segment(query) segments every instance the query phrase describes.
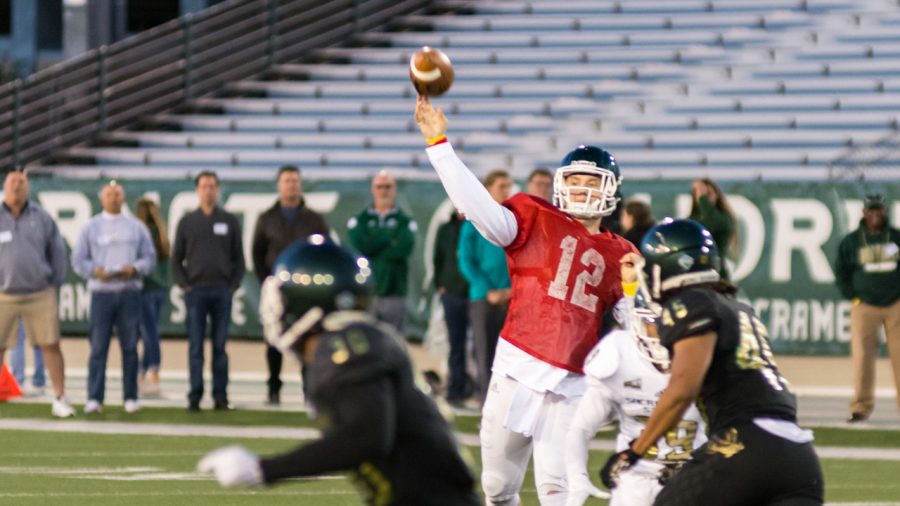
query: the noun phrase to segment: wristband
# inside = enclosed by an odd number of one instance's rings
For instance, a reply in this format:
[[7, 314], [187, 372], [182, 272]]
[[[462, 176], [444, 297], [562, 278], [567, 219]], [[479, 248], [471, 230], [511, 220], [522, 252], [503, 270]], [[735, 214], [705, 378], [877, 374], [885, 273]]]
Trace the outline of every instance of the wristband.
[[622, 281], [622, 286], [624, 295], [630, 297], [635, 297], [639, 285], [638, 281], [627, 283]]
[[447, 137], [443, 134], [432, 138], [426, 139], [426, 143], [427, 143], [429, 147], [439, 144], [447, 142]]

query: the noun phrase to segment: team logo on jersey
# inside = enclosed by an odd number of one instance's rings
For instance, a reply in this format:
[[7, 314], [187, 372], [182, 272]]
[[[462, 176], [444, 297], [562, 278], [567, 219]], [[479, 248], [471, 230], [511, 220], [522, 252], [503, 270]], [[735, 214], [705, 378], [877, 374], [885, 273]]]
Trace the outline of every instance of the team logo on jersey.
[[713, 436], [709, 441], [707, 447], [707, 453], [712, 454], [719, 453], [726, 458], [730, 458], [744, 450], [745, 447], [739, 439], [737, 430], [731, 427], [727, 432]]
[[626, 381], [622, 384], [626, 388], [638, 389], [639, 391], [642, 387], [642, 378]]

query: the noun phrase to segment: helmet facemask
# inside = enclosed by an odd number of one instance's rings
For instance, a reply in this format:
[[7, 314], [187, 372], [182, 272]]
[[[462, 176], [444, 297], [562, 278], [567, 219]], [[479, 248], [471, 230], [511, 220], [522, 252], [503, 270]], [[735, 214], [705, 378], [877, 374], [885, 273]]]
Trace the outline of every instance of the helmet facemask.
[[270, 276], [262, 284], [260, 294], [260, 319], [266, 340], [271, 345], [283, 353], [289, 354], [301, 362], [302, 342], [304, 337], [308, 335], [325, 316], [325, 311], [317, 306], [313, 306], [300, 316], [285, 330], [283, 324], [285, 313], [284, 296], [282, 292], [282, 281], [276, 276]]
[[653, 303], [647, 294], [646, 287], [641, 276], [639, 276], [639, 288], [633, 299], [630, 313], [631, 331], [632, 335], [635, 339], [640, 355], [662, 371], [667, 372], [671, 363], [668, 351], [662, 344], [658, 335], [657, 324], [660, 313], [660, 308], [658, 304]]
[[[554, 204], [562, 211], [577, 219], [595, 219], [609, 216], [615, 209], [619, 199], [616, 195], [622, 178], [610, 170], [600, 167], [594, 162], [584, 160], [577, 160], [568, 165], [557, 169], [554, 178]], [[599, 183], [597, 187], [580, 186], [570, 186], [566, 184], [566, 179], [573, 174], [583, 174], [599, 178]], [[572, 197], [578, 194], [585, 194], [585, 201], [575, 201]]]

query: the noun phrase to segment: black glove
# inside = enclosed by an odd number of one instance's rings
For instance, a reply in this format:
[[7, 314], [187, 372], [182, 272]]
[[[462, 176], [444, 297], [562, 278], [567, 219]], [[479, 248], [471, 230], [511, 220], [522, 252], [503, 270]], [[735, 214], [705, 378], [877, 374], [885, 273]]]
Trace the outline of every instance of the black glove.
[[611, 490], [617, 485], [619, 474], [624, 471], [632, 467], [642, 456], [635, 453], [629, 445], [629, 448], [613, 455], [608, 459], [606, 463], [600, 471], [600, 478], [602, 482], [607, 488]]
[[672, 464], [667, 464], [657, 473], [657, 477], [659, 484], [665, 487], [668, 483], [680, 470], [683, 466], [683, 461], [682, 463]]

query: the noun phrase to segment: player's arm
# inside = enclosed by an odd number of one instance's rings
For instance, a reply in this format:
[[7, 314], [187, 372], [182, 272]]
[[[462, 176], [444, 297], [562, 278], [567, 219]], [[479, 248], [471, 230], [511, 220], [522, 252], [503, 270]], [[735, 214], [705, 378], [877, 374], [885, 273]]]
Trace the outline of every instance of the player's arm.
[[711, 364], [717, 338], [716, 332], [711, 330], [703, 333], [689, 336], [675, 342], [673, 350], [674, 356], [671, 366], [671, 377], [667, 386], [639, 437], [625, 450], [611, 456], [601, 470], [601, 478], [606, 487], [615, 487], [622, 472], [635, 464], [659, 438], [676, 425], [688, 408], [698, 396], [705, 376]]
[[705, 376], [711, 364], [717, 338], [716, 331], [709, 331], [701, 334], [681, 339], [674, 344], [674, 358], [671, 365], [671, 376], [667, 387], [661, 396], [642, 433], [630, 448], [638, 455], [643, 455], [661, 437], [681, 420], [684, 413], [698, 397]]
[[435, 111], [427, 97], [418, 96], [415, 118], [423, 135], [431, 144], [426, 151], [450, 199], [456, 208], [466, 216], [486, 239], [501, 247], [505, 247], [513, 242], [518, 232], [518, 226], [514, 214], [508, 209], [494, 201], [484, 186], [456, 155], [451, 145], [446, 140], [447, 120], [440, 108]]
[[387, 378], [382, 377], [342, 388], [340, 398], [335, 401], [332, 415], [335, 425], [325, 431], [322, 438], [282, 455], [262, 459], [260, 465], [264, 481], [268, 483], [291, 477], [316, 475], [329, 472], [353, 469], [365, 461], [381, 458], [389, 454], [394, 444], [396, 414], [394, 393]]
[[566, 436], [565, 447], [565, 457], [567, 478], [570, 486], [570, 500], [568, 504], [583, 504], [587, 496], [608, 497], [605, 493], [593, 486], [590, 481], [587, 468], [589, 443], [596, 433], [609, 419], [613, 411], [612, 393], [603, 382], [588, 375], [587, 380], [588, 388], [586, 393], [581, 399]]

